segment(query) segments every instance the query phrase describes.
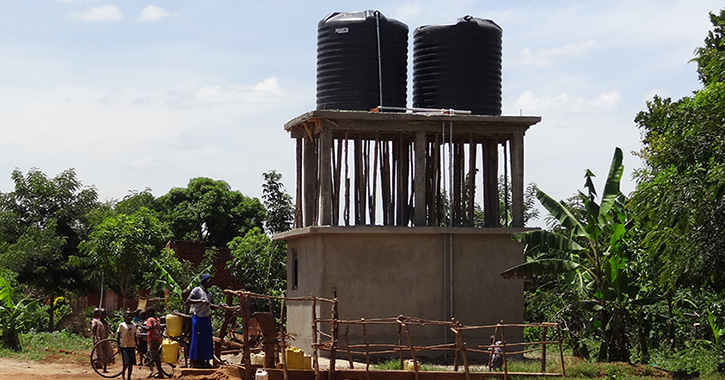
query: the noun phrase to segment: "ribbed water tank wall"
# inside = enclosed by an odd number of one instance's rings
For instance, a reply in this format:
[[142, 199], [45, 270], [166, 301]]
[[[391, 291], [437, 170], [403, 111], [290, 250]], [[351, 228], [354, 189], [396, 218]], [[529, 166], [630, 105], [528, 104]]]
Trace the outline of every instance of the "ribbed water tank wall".
[[317, 109], [358, 110], [369, 110], [380, 105], [396, 107], [405, 107], [407, 98], [407, 73], [408, 27], [401, 22], [385, 18], [380, 12], [368, 10], [359, 12], [332, 13], [320, 21], [318, 25], [317, 56]]
[[421, 26], [414, 31], [413, 73], [413, 107], [422, 108], [469, 110], [474, 114], [501, 115], [502, 30], [494, 21], [466, 16], [452, 24]]

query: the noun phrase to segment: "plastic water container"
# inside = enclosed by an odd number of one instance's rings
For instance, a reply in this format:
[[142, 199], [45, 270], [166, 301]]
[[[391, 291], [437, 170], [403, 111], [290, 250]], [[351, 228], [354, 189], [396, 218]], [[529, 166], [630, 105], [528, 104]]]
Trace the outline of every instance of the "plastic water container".
[[304, 369], [304, 351], [298, 348], [292, 347], [285, 349], [285, 354], [286, 364], [288, 369]]
[[303, 369], [312, 369], [312, 359], [310, 355], [304, 354], [303, 361]]
[[416, 370], [416, 366], [414, 361], [411, 359], [409, 359], [404, 362], [404, 370], [409, 371], [414, 371]]
[[171, 337], [176, 337], [182, 335], [182, 317], [177, 315], [171, 314], [167, 314], [165, 318], [166, 322], [166, 334]]
[[264, 366], [266, 355], [264, 352], [259, 352], [261, 353], [256, 353], [251, 355], [251, 364], [254, 365]]
[[164, 339], [162, 343], [161, 352], [161, 361], [167, 363], [176, 363], [178, 359], [179, 342], [168, 339]]
[[255, 374], [255, 380], [268, 380], [268, 374], [266, 370], [264, 369], [257, 369], [256, 373]]

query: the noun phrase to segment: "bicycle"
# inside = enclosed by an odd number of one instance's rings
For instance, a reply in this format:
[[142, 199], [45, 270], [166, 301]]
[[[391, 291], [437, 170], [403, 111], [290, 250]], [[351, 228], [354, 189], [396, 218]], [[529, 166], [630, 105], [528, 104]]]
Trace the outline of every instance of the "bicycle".
[[[90, 359], [92, 367], [97, 374], [105, 378], [112, 378], [120, 376], [123, 370], [123, 365], [120, 351], [117, 340], [112, 338], [108, 338], [100, 341], [95, 344], [91, 352]], [[172, 363], [161, 361], [161, 370], [164, 376], [171, 378], [174, 373], [174, 369], [179, 366], [179, 359], [183, 359], [182, 348], [180, 347], [176, 362]], [[152, 363], [149, 350], [143, 356], [138, 364], [148, 367], [151, 372], [151, 377], [156, 369], [156, 365]], [[110, 357], [104, 358], [103, 352], [104, 350], [103, 345], [108, 345], [111, 353]], [[105, 360], [105, 368], [103, 363]]]

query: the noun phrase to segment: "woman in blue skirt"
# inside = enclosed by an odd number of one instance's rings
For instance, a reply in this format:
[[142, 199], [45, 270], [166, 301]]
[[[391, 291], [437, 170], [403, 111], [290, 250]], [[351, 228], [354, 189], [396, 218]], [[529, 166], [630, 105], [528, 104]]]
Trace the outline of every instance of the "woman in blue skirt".
[[200, 275], [201, 285], [192, 290], [187, 301], [191, 306], [192, 320], [192, 330], [189, 355], [192, 367], [197, 368], [207, 368], [211, 367], [209, 360], [213, 358], [213, 338], [211, 318], [211, 309], [215, 309], [219, 307], [213, 303], [212, 293], [207, 289], [210, 285], [212, 276], [208, 274]]

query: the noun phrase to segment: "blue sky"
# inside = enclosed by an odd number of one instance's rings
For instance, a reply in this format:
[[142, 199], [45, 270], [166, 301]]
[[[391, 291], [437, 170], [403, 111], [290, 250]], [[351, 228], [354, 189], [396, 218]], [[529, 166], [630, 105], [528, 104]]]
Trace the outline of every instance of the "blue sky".
[[97, 188], [102, 200], [120, 199], [130, 191], [151, 188], [155, 196], [186, 185], [190, 178], [201, 176], [227, 181], [233, 188], [251, 196], [261, 196], [262, 172], [274, 169], [282, 173], [289, 192], [294, 193], [294, 144], [282, 127], [286, 121], [315, 108], [316, 23], [332, 11], [380, 10], [384, 16], [404, 22], [412, 30], [421, 25], [451, 23], [465, 15], [491, 19], [503, 28], [503, 114], [542, 116], [542, 122], [532, 127], [526, 135], [526, 182], [534, 182], [558, 200], [569, 196], [582, 186], [586, 168], [596, 172], [601, 187], [616, 145], [625, 150], [625, 193], [634, 189], [631, 173], [641, 164], [630, 152], [640, 149], [639, 132], [632, 120], [654, 94], [678, 99], [700, 88], [694, 64], [687, 64], [710, 28], [708, 12], [717, 12], [722, 4], [716, 1], [431, 1], [221, 1], [120, 1], [46, 0], [24, 1], [0, 0], [0, 192], [12, 191], [11, 171], [36, 167], [51, 176], [73, 167], [82, 181]]

